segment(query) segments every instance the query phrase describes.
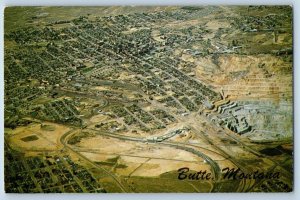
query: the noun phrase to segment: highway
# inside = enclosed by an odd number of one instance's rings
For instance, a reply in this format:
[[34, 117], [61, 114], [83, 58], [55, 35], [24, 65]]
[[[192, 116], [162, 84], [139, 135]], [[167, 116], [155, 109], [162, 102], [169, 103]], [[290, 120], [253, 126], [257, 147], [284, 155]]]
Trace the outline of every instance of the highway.
[[[212, 159], [208, 156], [204, 154], [200, 151], [192, 147], [196, 147], [195, 146], [182, 143], [172, 142], [168, 141], [158, 142], [149, 142], [149, 141], [146, 143], [152, 143], [156, 145], [166, 146], [171, 147], [189, 152], [205, 160], [207, 164], [211, 166], [213, 176], [213, 180], [215, 181], [212, 191], [213, 192], [217, 191], [219, 187], [217, 181], [220, 180], [220, 169], [217, 163]], [[77, 148], [74, 151], [73, 147], [67, 144], [68, 139], [71, 137], [73, 132], [72, 131], [63, 135], [60, 140], [63, 145], [70, 150], [89, 162], [89, 163], [93, 163], [93, 166], [98, 166], [97, 168], [101, 167], [90, 160], [78, 152], [81, 148]], [[118, 139], [126, 141], [131, 141], [136, 142], [145, 143], [145, 140], [142, 138], [121, 135], [108, 133], [109, 132], [102, 132], [98, 131], [97, 133], [98, 134], [104, 136]], [[120, 182], [115, 175], [102, 168], [101, 169], [105, 171], [111, 176], [119, 183], [120, 187], [122, 187], [121, 183]], [[98, 130], [92, 129], [88, 129], [88, 128], [86, 130], [96, 131]]]

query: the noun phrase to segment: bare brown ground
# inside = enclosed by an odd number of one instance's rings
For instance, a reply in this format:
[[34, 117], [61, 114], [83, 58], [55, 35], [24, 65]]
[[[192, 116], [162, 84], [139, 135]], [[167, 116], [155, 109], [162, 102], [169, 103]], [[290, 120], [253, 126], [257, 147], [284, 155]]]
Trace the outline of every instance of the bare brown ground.
[[[47, 122], [42, 124], [53, 126], [56, 129], [53, 131], [49, 131], [41, 129], [41, 125], [36, 123], [31, 124], [25, 127], [19, 127], [12, 131], [10, 136], [9, 139], [11, 146], [16, 149], [23, 151], [21, 152], [32, 151], [55, 151], [60, 149], [64, 146], [59, 142], [60, 137], [65, 133], [71, 129], [65, 126], [53, 123]], [[30, 141], [26, 142], [22, 141], [22, 138], [26, 137], [32, 135], [36, 135], [39, 139], [34, 141]]]

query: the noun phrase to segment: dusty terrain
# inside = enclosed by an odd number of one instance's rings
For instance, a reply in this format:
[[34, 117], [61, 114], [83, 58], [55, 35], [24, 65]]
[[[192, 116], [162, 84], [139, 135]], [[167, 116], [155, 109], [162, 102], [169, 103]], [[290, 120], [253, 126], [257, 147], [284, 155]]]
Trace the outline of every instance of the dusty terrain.
[[[292, 44], [292, 8], [288, 6], [233, 6], [173, 7], [13, 7], [5, 9], [5, 169], [6, 191], [20, 193], [25, 192], [288, 192], [293, 190], [293, 163]], [[241, 169], [245, 174], [259, 171], [265, 173], [280, 173], [280, 179], [224, 179], [223, 168]], [[178, 169], [188, 167], [191, 173], [205, 171], [211, 174], [211, 178], [201, 180], [194, 178], [178, 179]]]

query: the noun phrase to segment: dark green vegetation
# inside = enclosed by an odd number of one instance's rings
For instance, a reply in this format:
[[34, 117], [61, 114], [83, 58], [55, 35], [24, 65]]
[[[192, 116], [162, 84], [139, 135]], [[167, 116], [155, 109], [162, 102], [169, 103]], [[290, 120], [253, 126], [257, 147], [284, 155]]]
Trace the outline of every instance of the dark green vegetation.
[[35, 135], [30, 135], [32, 136], [28, 136], [24, 138], [21, 139], [25, 142], [38, 140], [38, 137]]

